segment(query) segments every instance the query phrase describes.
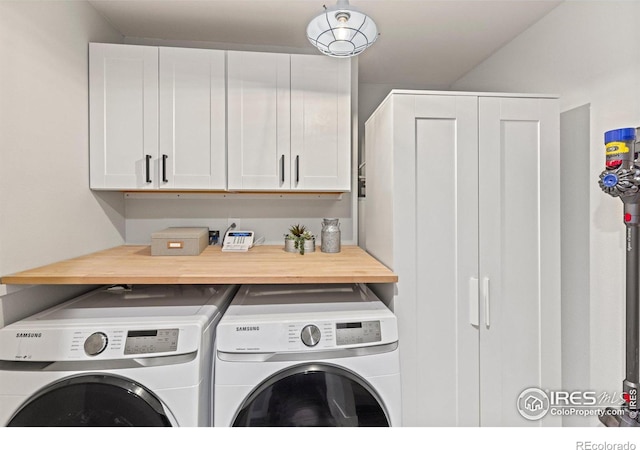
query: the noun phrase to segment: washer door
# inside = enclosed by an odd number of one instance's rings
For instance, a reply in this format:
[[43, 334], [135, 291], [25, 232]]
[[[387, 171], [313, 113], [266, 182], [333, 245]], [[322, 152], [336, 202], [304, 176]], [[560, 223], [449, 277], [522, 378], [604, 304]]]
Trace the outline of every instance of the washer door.
[[25, 427], [30, 426], [89, 426], [93, 427], [104, 426], [172, 426], [160, 401], [150, 391], [130, 380], [114, 376], [100, 375], [82, 375], [57, 382], [44, 389], [22, 406], [10, 421], [7, 426]]
[[304, 364], [280, 372], [264, 382], [249, 396], [241, 407], [233, 424], [234, 427], [251, 426], [377, 426], [386, 427], [390, 425], [382, 403], [375, 392], [364, 380], [352, 373], [339, 367], [322, 364]]

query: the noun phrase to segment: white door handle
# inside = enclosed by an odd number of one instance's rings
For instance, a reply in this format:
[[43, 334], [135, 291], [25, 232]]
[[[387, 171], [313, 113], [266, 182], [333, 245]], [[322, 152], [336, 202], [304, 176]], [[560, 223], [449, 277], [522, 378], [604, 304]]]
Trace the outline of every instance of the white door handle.
[[491, 323], [490, 318], [490, 281], [488, 277], [483, 278], [483, 293], [485, 313], [485, 325], [488, 329]]
[[468, 295], [469, 305], [469, 321], [472, 326], [479, 326], [479, 279], [472, 276], [469, 280], [469, 291]]

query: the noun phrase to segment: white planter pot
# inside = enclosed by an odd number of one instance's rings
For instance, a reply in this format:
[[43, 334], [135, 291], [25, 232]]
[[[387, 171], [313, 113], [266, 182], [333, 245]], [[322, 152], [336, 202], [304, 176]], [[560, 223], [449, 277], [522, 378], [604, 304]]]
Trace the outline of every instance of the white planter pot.
[[[284, 238], [284, 250], [288, 252], [299, 252], [299, 249], [295, 248], [295, 240]], [[306, 253], [315, 252], [315, 237], [310, 240], [304, 240], [304, 252]]]

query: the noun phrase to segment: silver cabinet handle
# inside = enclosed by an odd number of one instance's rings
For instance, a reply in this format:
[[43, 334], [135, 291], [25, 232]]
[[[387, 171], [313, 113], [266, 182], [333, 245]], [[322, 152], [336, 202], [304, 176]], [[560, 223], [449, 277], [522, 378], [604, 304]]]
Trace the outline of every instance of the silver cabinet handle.
[[285, 181], [285, 158], [284, 154], [282, 154], [280, 159], [280, 163], [281, 179], [281, 183], [284, 183]]
[[468, 295], [469, 305], [469, 321], [472, 326], [479, 326], [479, 279], [474, 277], [469, 279], [469, 291]]
[[483, 278], [483, 295], [484, 299], [485, 317], [485, 325], [488, 329], [491, 325], [490, 314], [491, 310], [490, 303], [490, 281], [488, 277]]

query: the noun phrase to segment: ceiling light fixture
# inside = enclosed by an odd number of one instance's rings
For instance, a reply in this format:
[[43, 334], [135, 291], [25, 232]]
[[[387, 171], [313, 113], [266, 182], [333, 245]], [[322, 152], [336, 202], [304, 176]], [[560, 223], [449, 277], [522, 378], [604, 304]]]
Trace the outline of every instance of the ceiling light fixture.
[[324, 54], [334, 57], [351, 57], [357, 55], [373, 44], [377, 38], [378, 34], [375, 22], [365, 14], [351, 7], [348, 0], [337, 0], [337, 4], [329, 9], [324, 5], [325, 11], [311, 20], [307, 28], [307, 36], [310, 42]]

